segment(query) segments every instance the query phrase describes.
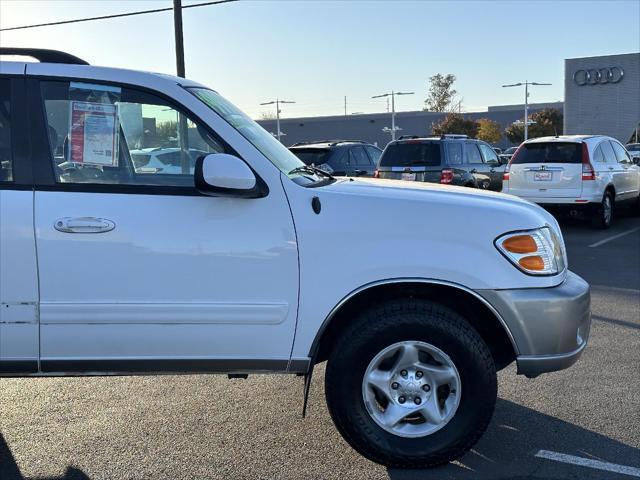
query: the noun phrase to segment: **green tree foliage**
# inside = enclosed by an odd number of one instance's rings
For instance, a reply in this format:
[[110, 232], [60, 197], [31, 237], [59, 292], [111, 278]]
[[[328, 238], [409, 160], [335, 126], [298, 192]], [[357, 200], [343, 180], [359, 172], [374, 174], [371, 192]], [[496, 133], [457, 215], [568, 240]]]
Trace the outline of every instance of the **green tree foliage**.
[[[529, 120], [536, 123], [529, 125], [528, 134], [529, 138], [534, 138], [546, 136], [561, 135], [563, 132], [563, 114], [560, 109], [546, 108], [535, 113], [529, 116]], [[524, 139], [524, 125], [518, 125], [512, 124], [505, 131], [507, 138], [513, 143], [521, 143]]]
[[459, 110], [459, 103], [454, 102], [457, 92], [452, 86], [456, 79], [455, 75], [451, 74], [444, 75], [439, 73], [429, 78], [430, 85], [427, 98], [425, 101], [425, 106], [423, 110], [437, 112], [441, 112], [450, 111], [449, 107], [453, 105], [458, 105]]
[[436, 135], [449, 134], [465, 134], [471, 138], [476, 138], [479, 128], [478, 122], [470, 119], [466, 119], [462, 114], [452, 112], [447, 114], [444, 118], [437, 122], [432, 122], [432, 133]]
[[497, 122], [490, 119], [482, 118], [477, 121], [478, 125], [478, 129], [477, 138], [486, 142], [493, 144], [499, 142], [502, 137], [502, 130], [501, 125]]

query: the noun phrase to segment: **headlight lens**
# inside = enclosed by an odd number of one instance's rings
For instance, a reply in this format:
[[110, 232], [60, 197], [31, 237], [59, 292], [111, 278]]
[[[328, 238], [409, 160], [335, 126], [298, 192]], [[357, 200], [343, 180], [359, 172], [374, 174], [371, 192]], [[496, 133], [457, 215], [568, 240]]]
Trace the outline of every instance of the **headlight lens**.
[[508, 233], [498, 238], [495, 242], [497, 249], [518, 268], [525, 273], [532, 275], [553, 275], [563, 272], [566, 267], [566, 255], [562, 240], [551, 227], [543, 227], [539, 229]]

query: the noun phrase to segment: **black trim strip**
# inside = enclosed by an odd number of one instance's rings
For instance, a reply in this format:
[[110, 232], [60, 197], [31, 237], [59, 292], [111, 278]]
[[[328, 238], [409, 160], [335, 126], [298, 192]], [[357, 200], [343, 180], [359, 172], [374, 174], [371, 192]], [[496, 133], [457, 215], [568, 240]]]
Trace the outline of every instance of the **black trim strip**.
[[4, 376], [8, 374], [29, 374], [38, 372], [38, 364], [37, 360], [0, 360], [0, 376]]
[[128, 374], [143, 373], [241, 373], [264, 372], [287, 372], [289, 360], [260, 359], [127, 359], [119, 360], [41, 360], [41, 373], [91, 373], [95, 372]]

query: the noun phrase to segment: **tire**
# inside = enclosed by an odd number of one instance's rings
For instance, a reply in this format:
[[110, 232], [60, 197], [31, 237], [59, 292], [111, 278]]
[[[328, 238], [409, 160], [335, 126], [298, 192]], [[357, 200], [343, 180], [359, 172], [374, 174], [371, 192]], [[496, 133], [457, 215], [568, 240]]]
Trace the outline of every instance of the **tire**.
[[603, 196], [603, 200], [596, 208], [591, 218], [592, 227], [598, 229], [607, 229], [611, 226], [613, 219], [615, 202], [614, 201], [613, 195], [610, 190], [606, 190]]
[[[342, 436], [353, 448], [368, 459], [388, 467], [403, 468], [428, 468], [444, 464], [460, 457], [474, 445], [484, 432], [493, 414], [497, 395], [496, 367], [488, 347], [476, 331], [457, 313], [436, 303], [418, 299], [402, 299], [381, 303], [362, 313], [347, 329], [336, 343], [328, 361], [325, 377], [325, 394], [331, 417]], [[379, 355], [395, 345], [412, 345], [414, 341], [416, 345], [432, 347], [453, 363], [459, 382], [458, 393], [437, 387], [432, 390], [439, 400], [444, 392], [444, 405], [457, 400], [457, 406], [446, 423], [431, 426], [426, 417], [402, 420], [397, 424], [399, 428], [423, 429], [440, 428], [425, 435], [409, 437], [386, 430], [369, 412], [365, 403], [365, 392], [381, 393], [364, 382], [365, 374]], [[408, 375], [412, 382], [425, 381], [430, 374], [424, 373], [422, 380], [417, 380], [418, 374], [415, 369], [414, 376]], [[390, 400], [384, 412], [377, 415], [385, 415], [390, 406], [397, 409], [400, 398], [392, 405]], [[404, 383], [400, 390], [388, 390], [393, 394], [405, 392]], [[426, 387], [422, 384], [422, 389], [416, 387], [418, 397]], [[431, 398], [425, 393], [424, 408]], [[404, 404], [409, 408], [415, 408], [410, 404]]]

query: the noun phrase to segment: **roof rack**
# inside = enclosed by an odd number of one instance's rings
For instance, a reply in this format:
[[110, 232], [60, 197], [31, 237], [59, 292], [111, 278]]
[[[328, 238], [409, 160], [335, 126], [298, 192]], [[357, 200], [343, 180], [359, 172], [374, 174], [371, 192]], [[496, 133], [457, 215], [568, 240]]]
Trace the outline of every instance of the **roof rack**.
[[318, 144], [329, 144], [331, 147], [339, 143], [367, 143], [360, 140], [340, 140], [330, 139], [328, 140], [309, 141], [305, 142], [297, 142], [290, 147], [298, 146]]
[[9, 55], [26, 56], [34, 58], [43, 63], [55, 63], [81, 65], [89, 65], [88, 62], [68, 53], [60, 51], [47, 49], [28, 48], [6, 47], [0, 47], [0, 55]]

